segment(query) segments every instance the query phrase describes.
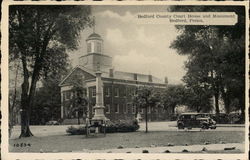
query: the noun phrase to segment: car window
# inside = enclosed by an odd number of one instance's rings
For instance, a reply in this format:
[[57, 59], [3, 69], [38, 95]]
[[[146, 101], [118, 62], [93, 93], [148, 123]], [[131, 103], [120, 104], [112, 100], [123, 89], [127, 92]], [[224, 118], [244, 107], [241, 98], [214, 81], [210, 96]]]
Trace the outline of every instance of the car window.
[[195, 119], [196, 116], [194, 115], [189, 116], [192, 118], [190, 119]]
[[185, 114], [184, 119], [190, 119], [192, 117], [190, 115], [186, 115]]

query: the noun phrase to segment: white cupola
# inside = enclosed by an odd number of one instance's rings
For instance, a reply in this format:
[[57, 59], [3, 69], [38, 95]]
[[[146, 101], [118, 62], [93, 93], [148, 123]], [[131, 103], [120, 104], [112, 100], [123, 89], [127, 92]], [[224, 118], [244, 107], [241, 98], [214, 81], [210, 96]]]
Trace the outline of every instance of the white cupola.
[[103, 40], [100, 35], [96, 33], [92, 33], [86, 40], [87, 46], [87, 54], [95, 53], [102, 54], [103, 52]]

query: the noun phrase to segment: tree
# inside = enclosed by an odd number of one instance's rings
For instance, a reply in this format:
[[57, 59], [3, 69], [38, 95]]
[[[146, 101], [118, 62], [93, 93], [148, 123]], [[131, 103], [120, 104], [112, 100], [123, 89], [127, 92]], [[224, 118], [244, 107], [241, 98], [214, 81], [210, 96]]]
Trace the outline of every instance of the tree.
[[[209, 85], [209, 92], [211, 91], [215, 98], [215, 103], [216, 113], [219, 114], [219, 99], [222, 95], [225, 104], [225, 108], [229, 108], [231, 99], [238, 98], [241, 108], [243, 118], [244, 117], [245, 103], [244, 105], [245, 84], [244, 82], [245, 74], [245, 11], [244, 7], [234, 6], [223, 7], [219, 6], [175, 6], [170, 9], [172, 11], [205, 12], [207, 11], [212, 12], [216, 11], [221, 12], [235, 12], [238, 16], [238, 23], [233, 26], [175, 26], [181, 33], [171, 45], [172, 48], [177, 49], [178, 54], [185, 55], [189, 55], [188, 61], [185, 66], [187, 70], [187, 73], [183, 80], [190, 88], [203, 85], [205, 86]], [[237, 88], [233, 87], [238, 84]], [[231, 93], [238, 93], [236, 94]]]
[[164, 107], [165, 110], [167, 110], [167, 108], [171, 108], [173, 115], [175, 112], [175, 110], [176, 106], [181, 105], [185, 105], [185, 87], [182, 85], [170, 85], [162, 92], [161, 97], [161, 103]]
[[84, 118], [84, 114], [86, 119], [87, 118], [88, 110], [87, 106], [88, 104], [88, 100], [85, 94], [83, 93], [87, 93], [83, 91], [86, 90], [81, 86], [74, 86], [72, 90], [73, 92], [74, 94], [75, 92], [73, 99], [72, 98], [73, 107], [71, 112], [77, 112], [78, 124], [80, 124], [80, 117]]
[[89, 24], [90, 20], [89, 16], [90, 14], [90, 6], [53, 6], [15, 5], [11, 5], [9, 12], [9, 35], [10, 57], [11, 60], [20, 59], [21, 61], [23, 72], [23, 77], [21, 99], [21, 131], [20, 138], [32, 136], [32, 134], [29, 128], [32, 103], [36, 89], [36, 85], [40, 78], [45, 75], [52, 68], [50, 67], [56, 65], [58, 66], [62, 65], [61, 61], [62, 59], [55, 59], [54, 56], [58, 55], [57, 50], [66, 49], [72, 50], [77, 48], [79, 33], [83, 29]]
[[21, 81], [20, 81], [21, 79], [20, 74], [21, 70], [20, 65], [20, 61], [14, 61], [16, 62], [9, 63], [9, 135], [11, 135], [11, 131], [13, 127], [17, 122], [17, 118], [18, 112], [20, 108], [20, 91], [21, 91], [18, 85]]
[[157, 106], [157, 105], [160, 101], [160, 93], [155, 91], [155, 89], [151, 87], [147, 87], [143, 86], [145, 87], [140, 87], [137, 91], [133, 98], [133, 103], [140, 108], [146, 109], [145, 110], [145, 114], [146, 130], [146, 134], [148, 131], [148, 109], [152, 108]]
[[34, 100], [32, 104], [33, 107], [31, 113], [31, 123], [34, 124], [43, 124], [48, 121], [51, 120], [59, 120], [60, 122], [61, 100], [61, 91], [59, 85], [59, 84], [64, 76], [65, 77], [70, 69], [70, 65], [68, 63], [68, 56], [66, 52], [62, 50], [62, 52], [56, 52], [58, 53], [56, 59], [63, 59], [65, 60], [61, 60], [62, 65], [58, 66], [57, 65], [51, 66], [50, 70], [48, 71], [44, 77], [42, 77], [41, 82], [40, 80], [42, 86], [36, 89], [36, 93], [34, 97]]

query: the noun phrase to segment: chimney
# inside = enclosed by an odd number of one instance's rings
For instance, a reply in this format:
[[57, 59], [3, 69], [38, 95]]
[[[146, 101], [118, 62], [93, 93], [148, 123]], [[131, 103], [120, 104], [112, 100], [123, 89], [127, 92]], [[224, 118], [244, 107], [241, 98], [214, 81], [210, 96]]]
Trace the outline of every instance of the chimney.
[[114, 69], [112, 68], [110, 69], [109, 70], [109, 77], [113, 78], [114, 76]]
[[138, 74], [134, 73], [134, 80], [137, 80], [137, 75]]
[[149, 82], [153, 82], [152, 77], [152, 75], [148, 75], [148, 80]]
[[168, 78], [166, 76], [164, 79], [164, 82], [167, 86], [168, 82]]

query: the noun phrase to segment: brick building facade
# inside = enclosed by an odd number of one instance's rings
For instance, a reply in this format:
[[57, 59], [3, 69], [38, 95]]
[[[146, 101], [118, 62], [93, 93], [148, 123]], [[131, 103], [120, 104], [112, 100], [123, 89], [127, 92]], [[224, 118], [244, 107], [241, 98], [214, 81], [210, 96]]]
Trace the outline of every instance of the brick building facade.
[[[115, 71], [112, 67], [112, 57], [109, 56], [102, 53], [103, 51], [103, 41], [100, 35], [93, 33], [88, 37], [86, 41], [87, 45], [87, 54], [83, 55], [79, 60], [79, 65], [74, 68], [62, 81], [60, 84], [61, 90], [61, 119], [73, 119], [78, 117], [78, 113], [81, 118], [85, 114], [73, 109], [76, 107], [75, 98], [77, 97], [77, 93], [73, 89], [76, 83], [81, 86], [82, 90], [81, 97], [86, 97], [89, 101], [88, 105], [89, 115], [90, 118], [93, 117], [94, 110], [93, 108], [96, 102], [96, 77], [95, 72], [99, 69], [102, 73], [101, 77], [103, 86], [103, 97], [105, 109], [105, 115], [108, 119], [113, 120], [132, 119], [136, 117], [136, 111], [137, 107], [132, 104], [132, 97], [140, 86], [153, 86], [157, 90], [164, 90], [167, 86], [167, 80], [163, 81], [151, 75], [148, 75], [136, 73], [131, 73], [119, 71]], [[163, 120], [169, 118], [170, 111], [166, 111], [161, 107], [157, 107], [148, 110], [148, 114], [149, 120]], [[143, 119], [145, 112], [143, 109], [139, 109], [138, 111]]]

